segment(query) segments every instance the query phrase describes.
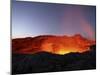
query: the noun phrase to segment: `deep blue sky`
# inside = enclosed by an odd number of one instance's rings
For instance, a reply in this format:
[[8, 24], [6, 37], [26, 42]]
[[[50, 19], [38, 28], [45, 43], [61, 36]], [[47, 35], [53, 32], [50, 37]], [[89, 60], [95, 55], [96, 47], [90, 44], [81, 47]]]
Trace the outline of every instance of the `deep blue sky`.
[[27, 2], [13, 1], [12, 6], [12, 37], [15, 38], [24, 37], [28, 37], [42, 35], [72, 35], [79, 34], [83, 35], [83, 36], [91, 39], [95, 39], [95, 34], [96, 18], [96, 7], [94, 6], [88, 6], [72, 5], [65, 4], [43, 3], [31, 2]]

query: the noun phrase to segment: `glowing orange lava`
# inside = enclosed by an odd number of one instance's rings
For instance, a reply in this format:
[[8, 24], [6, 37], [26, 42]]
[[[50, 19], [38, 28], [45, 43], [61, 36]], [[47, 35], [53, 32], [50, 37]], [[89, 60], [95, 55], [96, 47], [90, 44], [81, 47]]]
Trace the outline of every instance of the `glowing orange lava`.
[[61, 54], [62, 55], [72, 52], [77, 52], [81, 53], [89, 50], [90, 46], [94, 44], [95, 44], [95, 42], [90, 40], [88, 40], [79, 35], [76, 35], [72, 37], [65, 36], [52, 38], [49, 38], [42, 43], [41, 48], [41, 49], [46, 51], [49, 52], [57, 54]]
[[36, 38], [30, 38], [26, 39], [25, 37], [25, 39], [15, 40], [17, 39], [13, 40], [13, 46], [12, 44], [13, 52], [16, 53], [22, 53], [31, 54], [43, 51], [52, 53], [57, 54], [63, 55], [69, 53], [73, 52], [77, 52], [81, 53], [87, 51], [89, 51], [90, 46], [95, 45], [95, 41], [89, 40], [85, 38], [80, 35], [75, 35], [71, 37], [67, 36], [49, 36], [43, 35], [45, 36], [34, 37]]

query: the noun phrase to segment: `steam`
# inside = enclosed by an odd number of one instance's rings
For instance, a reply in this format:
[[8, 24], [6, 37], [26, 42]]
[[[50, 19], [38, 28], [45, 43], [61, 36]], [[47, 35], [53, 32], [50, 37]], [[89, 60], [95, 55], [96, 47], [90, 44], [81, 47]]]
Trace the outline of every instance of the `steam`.
[[[70, 5], [69, 9], [65, 9], [65, 12], [63, 17], [62, 18], [61, 27], [61, 31], [66, 33], [63, 34], [75, 35], [74, 34], [78, 33], [82, 35], [87, 38], [92, 39], [90, 40], [95, 40], [95, 31], [92, 26], [90, 22], [90, 20], [89, 22], [86, 18], [86, 14], [85, 16], [86, 13], [84, 11], [86, 10], [84, 8], [80, 8], [80, 6], [71, 7]], [[87, 16], [90, 17], [92, 16]]]

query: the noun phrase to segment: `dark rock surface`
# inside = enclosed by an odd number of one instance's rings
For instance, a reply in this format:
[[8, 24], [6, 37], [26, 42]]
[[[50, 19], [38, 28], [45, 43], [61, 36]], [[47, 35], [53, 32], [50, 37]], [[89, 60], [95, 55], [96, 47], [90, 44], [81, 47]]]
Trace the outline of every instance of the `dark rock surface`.
[[65, 71], [81, 70], [97, 69], [96, 68], [96, 46], [94, 45], [95, 46], [91, 46], [91, 47], [90, 51], [89, 51], [82, 53], [71, 53], [63, 55], [52, 54], [50, 53], [45, 52], [41, 52], [34, 54], [12, 54], [12, 73], [15, 74], [20, 74], [31, 73], [35, 73], [50, 72]]

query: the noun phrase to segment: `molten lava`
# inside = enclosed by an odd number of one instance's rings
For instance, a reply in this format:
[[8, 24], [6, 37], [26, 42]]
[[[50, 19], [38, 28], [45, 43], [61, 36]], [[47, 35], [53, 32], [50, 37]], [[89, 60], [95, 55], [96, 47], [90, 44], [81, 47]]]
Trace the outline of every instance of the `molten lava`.
[[77, 52], [81, 53], [87, 51], [89, 51], [90, 46], [95, 45], [95, 41], [89, 40], [85, 38], [84, 39], [81, 35], [77, 34], [79, 35], [75, 35], [71, 37], [67, 36], [53, 36], [47, 35], [39, 36], [32, 38], [15, 39], [13, 39], [12, 44], [13, 53], [18, 53], [33, 54], [38, 52], [42, 52], [43, 51], [52, 53], [57, 54], [63, 55], [69, 53], [73, 52]]

